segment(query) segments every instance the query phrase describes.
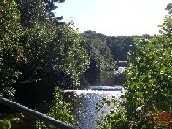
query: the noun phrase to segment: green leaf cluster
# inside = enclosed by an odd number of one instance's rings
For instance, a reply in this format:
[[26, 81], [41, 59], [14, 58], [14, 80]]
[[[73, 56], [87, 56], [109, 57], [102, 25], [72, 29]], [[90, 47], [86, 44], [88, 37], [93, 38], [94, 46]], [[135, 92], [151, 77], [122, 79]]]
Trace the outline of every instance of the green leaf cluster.
[[[33, 1], [16, 1], [14, 0], [10, 1], [1, 1], [0, 4], [0, 67], [1, 78], [0, 76], [1, 94], [3, 91], [7, 91], [11, 92], [6, 94], [14, 93], [15, 89], [11, 88], [22, 83], [42, 81], [47, 81], [55, 85], [59, 84], [61, 87], [65, 87], [65, 85], [72, 86], [79, 85], [80, 76], [84, 73], [89, 63], [89, 58], [83, 46], [82, 42], [83, 40], [79, 34], [70, 23], [65, 23], [59, 22], [59, 18], [52, 15], [52, 11], [56, 8], [55, 2], [51, 1], [44, 1], [40, 2], [39, 0]], [[8, 90], [10, 86], [12, 91]], [[58, 2], [63, 2], [61, 1], [55, 1]]]
[[[157, 121], [155, 119], [156, 114], [164, 111], [170, 114], [172, 113], [172, 104], [171, 102], [172, 92], [171, 88], [172, 84], [172, 52], [171, 50], [172, 46], [171, 27], [170, 25], [172, 21], [170, 13], [164, 20], [164, 22], [161, 26], [160, 35], [155, 36], [151, 39], [141, 38], [135, 40], [136, 46], [136, 52], [132, 53], [129, 57], [129, 64], [128, 68], [126, 72], [127, 78], [126, 88], [127, 92], [126, 97], [127, 101], [126, 102], [127, 118], [130, 119], [130, 123], [135, 123], [130, 125], [130, 127], [135, 128], [141, 128], [144, 124], [146, 128], [157, 128], [163, 126], [163, 128], [169, 128], [170, 124], [166, 120], [165, 122], [167, 126], [165, 127]], [[140, 111], [137, 109], [140, 108]], [[159, 121], [162, 122], [163, 120]]]
[[[171, 12], [165, 18], [160, 30], [160, 34], [156, 35], [151, 38], [143, 37], [139, 38], [135, 38], [134, 41], [136, 46], [136, 50], [129, 53], [128, 58], [128, 67], [126, 71], [126, 75], [127, 81], [125, 85], [125, 90], [126, 90], [124, 102], [121, 104], [117, 113], [111, 112], [104, 119], [108, 121], [102, 126], [109, 125], [108, 128], [115, 129], [120, 128], [118, 121], [121, 121], [122, 125], [122, 128], [139, 129], [156, 129], [161, 128], [166, 129], [171, 128], [172, 100], [171, 101], [172, 93], [172, 48], [172, 38], [171, 27], [172, 29], [171, 22], [172, 24]], [[122, 116], [121, 114], [121, 110], [124, 109]]]
[[[10, 87], [11, 91], [8, 90], [10, 85], [14, 82], [15, 82], [19, 74], [19, 71], [15, 70], [11, 67], [9, 67], [6, 65], [5, 64], [6, 60], [3, 55], [6, 54], [9, 56], [9, 53], [6, 52], [9, 51], [11, 52], [11, 56], [13, 57], [15, 56], [13, 52], [15, 51], [18, 43], [18, 38], [21, 34], [22, 36], [22, 28], [20, 24], [19, 23], [20, 17], [20, 13], [18, 9], [17, 10], [17, 5], [14, 0], [10, 1], [0, 1], [0, 23], [0, 75], [1, 73], [0, 82], [0, 93], [5, 93], [11, 95], [13, 95], [14, 89]], [[8, 51], [3, 51], [6, 50]]]
[[[64, 100], [63, 96], [60, 89], [57, 86], [56, 89], [54, 97], [54, 102], [52, 103], [54, 103], [50, 110], [50, 111], [47, 115], [54, 118], [54, 119], [59, 120], [65, 122], [65, 123], [73, 126], [74, 127], [76, 127], [77, 123], [76, 119], [73, 115], [72, 111], [73, 111], [72, 105], [70, 103], [66, 103]], [[55, 127], [45, 122], [41, 121], [37, 121], [37, 128], [42, 129], [57, 129], [57, 127]]]
[[84, 38], [85, 39], [84, 42], [84, 48], [85, 48], [87, 52], [90, 57], [90, 64], [94, 64], [92, 63], [95, 62], [96, 66], [97, 69], [101, 71], [106, 71], [113, 70], [115, 67], [113, 56], [110, 49], [107, 45], [106, 41], [107, 37], [105, 35], [98, 33], [97, 33], [93, 31], [86, 31], [82, 34], [81, 34]]
[[11, 124], [9, 120], [0, 120], [0, 128], [3, 129], [11, 129]]

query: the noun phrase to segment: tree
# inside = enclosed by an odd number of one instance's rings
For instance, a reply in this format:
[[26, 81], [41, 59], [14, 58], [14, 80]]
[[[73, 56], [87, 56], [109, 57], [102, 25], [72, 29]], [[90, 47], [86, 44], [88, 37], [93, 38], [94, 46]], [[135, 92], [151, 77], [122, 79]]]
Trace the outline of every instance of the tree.
[[[172, 82], [171, 74], [172, 70], [171, 64], [172, 66], [171, 49], [172, 45], [171, 43], [172, 39], [171, 34], [171, 21], [172, 23], [171, 15], [167, 15], [165, 19], [160, 31], [160, 35], [154, 37], [150, 40], [144, 39], [140, 39], [136, 41], [137, 49], [135, 53], [133, 53], [129, 61], [129, 67], [127, 71], [127, 77], [128, 79], [127, 84], [127, 88], [128, 92], [126, 96], [128, 105], [126, 107], [128, 115], [128, 118], [132, 118], [132, 122], [137, 123], [133, 127], [139, 126], [137, 128], [145, 126], [152, 128], [158, 128], [158, 127], [169, 128], [170, 124], [171, 123], [165, 122], [168, 126], [166, 127], [162, 124], [164, 121], [156, 121], [157, 114], [163, 112], [167, 112], [171, 115], [171, 106], [172, 108], [171, 102], [172, 92], [171, 88]], [[142, 109], [138, 112], [137, 110], [139, 106]]]
[[[48, 82], [51, 90], [54, 86], [58, 86], [61, 88], [79, 85], [79, 81], [80, 77], [84, 72], [89, 64], [89, 60], [82, 43], [82, 39], [78, 33], [73, 27], [70, 23], [61, 23], [58, 17], [53, 16], [53, 11], [56, 7], [54, 2], [63, 2], [64, 0], [34, 0], [14, 0], [10, 1], [6, 1], [0, 1], [0, 75], [1, 73], [0, 82], [0, 93], [5, 97], [4, 91], [7, 91], [7, 97], [14, 94], [15, 90], [22, 90], [23, 86], [28, 86], [32, 90], [33, 95], [36, 88], [38, 88], [33, 84], [40, 84], [39, 82], [46, 84], [48, 84], [44, 82]], [[41, 84], [39, 91], [43, 92], [44, 88]], [[25, 98], [24, 96], [27, 91], [23, 91], [21, 98]], [[65, 114], [67, 115], [66, 120], [70, 118], [68, 113]], [[46, 90], [44, 97], [48, 94]], [[34, 85], [35, 89], [30, 87]], [[63, 100], [58, 100], [59, 103]], [[31, 96], [28, 97], [32, 100]], [[8, 104], [5, 101], [4, 104]], [[56, 108], [51, 110], [54, 111]], [[53, 92], [53, 90], [49, 91]]]
[[107, 36], [103, 35], [104, 34], [97, 33], [93, 31], [86, 31], [80, 35], [84, 38], [84, 47], [88, 54], [90, 58], [90, 62], [89, 67], [86, 72], [85, 74], [86, 80], [89, 82], [87, 83], [96, 84], [99, 79], [99, 75], [101, 71], [113, 71], [115, 68], [116, 67], [113, 59], [113, 54], [112, 56], [111, 51], [109, 47], [108, 47], [106, 42]]
[[[59, 20], [56, 16], [47, 17], [46, 14], [51, 13], [56, 7], [54, 2], [64, 2], [59, 0], [53, 1], [45, 0], [43, 4], [41, 0], [31, 1], [27, 1], [24, 0], [20, 1], [13, 1], [15, 5], [15, 9], [17, 10], [17, 26], [15, 26], [15, 22], [11, 24], [16, 27], [21, 27], [18, 29], [12, 28], [13, 36], [17, 37], [10, 40], [12, 41], [6, 41], [5, 37], [1, 41], [5, 40], [11, 48], [3, 47], [2, 53], [3, 64], [14, 71], [18, 71], [16, 80], [14, 85], [18, 85], [21, 83], [44, 81], [48, 80], [51, 84], [56, 85], [61, 85], [63, 88], [66, 84], [67, 86], [79, 84], [79, 79], [81, 75], [86, 69], [88, 62], [88, 57], [81, 43], [82, 39], [76, 30], [72, 28], [71, 24], [64, 23], [60, 24]], [[15, 46], [10, 44], [15, 41]], [[19, 34], [15, 33], [18, 32]]]
[[55, 16], [54, 12], [53, 11], [58, 8], [57, 7], [55, 4], [57, 3], [61, 3], [65, 1], [66, 0], [33, 0], [15, 0], [17, 4], [17, 6], [21, 14], [20, 16], [21, 20], [20, 21], [22, 25], [23, 26], [27, 27], [31, 27], [39, 21], [40, 22], [45, 22], [47, 20], [53, 20], [57, 22], [58, 23], [60, 23], [60, 21], [62, 18], [63, 17], [59, 17]]
[[[0, 4], [0, 27], [0, 75], [1, 73], [0, 82], [1, 87], [0, 90], [1, 93], [7, 92], [5, 93], [11, 95], [14, 93], [14, 90], [11, 88], [10, 87], [12, 83], [14, 83], [20, 74], [20, 72], [10, 67], [5, 63], [6, 61], [4, 57], [6, 57], [5, 56], [10, 58], [10, 60], [8, 63], [8, 64], [13, 61], [15, 62], [16, 61], [12, 60], [11, 61], [10, 54], [12, 58], [16, 58], [16, 51], [18, 47], [18, 37], [22, 35], [23, 33], [22, 27], [20, 24], [20, 13], [18, 9], [17, 10], [17, 5], [14, 0], [10, 1], [1, 1]], [[10, 89], [12, 90], [7, 90]], [[4, 51], [5, 50], [7, 51]]]
[[[139, 129], [162, 128], [172, 128], [172, 116], [171, 118], [172, 111], [171, 106], [172, 108], [172, 100], [171, 102], [172, 92], [171, 88], [172, 84], [172, 75], [171, 77], [172, 69], [172, 60], [171, 56], [172, 52], [171, 50], [172, 46], [172, 34], [171, 32], [172, 24], [171, 12], [165, 18], [160, 30], [160, 34], [151, 38], [152, 39], [144, 38], [137, 38], [135, 41], [136, 47], [136, 51], [130, 52], [128, 63], [128, 67], [126, 73], [127, 81], [125, 86], [126, 92], [124, 102], [117, 108], [121, 108], [120, 112], [113, 111], [110, 115], [107, 115], [106, 119], [108, 124], [104, 124], [103, 126], [107, 125], [111, 128], [117, 129], [122, 127], [125, 128]], [[168, 10], [171, 10], [171, 4], [167, 5]]]
[[117, 61], [126, 61], [127, 59], [127, 52], [132, 51], [134, 51], [134, 48], [133, 37], [127, 36], [120, 36], [114, 37], [116, 36], [111, 36], [107, 38], [107, 44], [110, 49], [111, 50], [114, 57], [114, 60]]

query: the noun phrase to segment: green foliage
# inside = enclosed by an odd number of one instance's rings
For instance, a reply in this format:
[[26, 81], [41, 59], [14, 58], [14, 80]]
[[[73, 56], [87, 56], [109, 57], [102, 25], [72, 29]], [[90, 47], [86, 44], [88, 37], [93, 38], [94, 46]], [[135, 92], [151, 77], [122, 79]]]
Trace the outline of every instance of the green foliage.
[[[90, 57], [90, 62], [89, 67], [86, 72], [84, 78], [85, 76], [84, 81], [88, 83], [95, 84], [100, 83], [102, 70], [104, 72], [111, 71], [111, 72], [119, 66], [120, 67], [125, 67], [125, 63], [123, 64], [118, 63], [118, 61], [126, 61], [127, 59], [127, 52], [132, 51], [134, 51], [134, 47], [135, 47], [133, 43], [132, 37], [126, 36], [116, 36], [118, 37], [112, 36], [107, 36], [100, 33], [96, 33], [95, 31], [92, 31], [88, 30], [90, 31], [86, 31], [80, 35], [83, 37], [84, 37], [84, 47]], [[145, 37], [149, 37], [149, 35], [145, 35]]]
[[112, 56], [111, 51], [109, 48], [106, 43], [106, 39], [107, 37], [105, 35], [97, 33], [93, 31], [86, 31], [81, 35], [83, 36], [85, 40], [84, 44], [84, 48], [85, 48], [87, 52], [90, 57], [90, 64], [91, 62], [90, 67], [92, 63], [93, 65], [93, 62], [96, 62], [96, 65], [97, 69], [105, 71], [113, 70], [115, 66], [113, 58], [113, 54]]
[[[54, 118], [54, 119], [62, 121], [66, 123], [67, 124], [71, 125], [75, 127], [77, 123], [77, 120], [76, 122], [74, 115], [73, 117], [72, 110], [73, 110], [70, 103], [68, 103], [64, 102], [63, 96], [60, 89], [57, 87], [56, 86], [56, 91], [54, 97], [55, 97], [54, 102], [53, 108], [52, 106], [50, 110], [50, 111], [47, 115]], [[46, 123], [41, 121], [37, 121], [37, 128], [42, 129], [57, 129], [57, 127], [55, 127]]]
[[110, 49], [115, 61], [126, 61], [127, 59], [127, 52], [132, 51], [134, 51], [134, 45], [133, 40], [132, 38], [134, 37], [128, 36], [116, 36], [118, 37], [113, 36], [109, 36], [106, 41], [108, 46]]
[[[163, 25], [161, 27], [161, 34], [152, 38], [151, 40], [145, 39], [137, 39], [136, 42], [137, 48], [136, 52], [131, 54], [129, 61], [129, 66], [127, 70], [127, 80], [126, 89], [129, 91], [126, 95], [127, 101], [126, 105], [126, 109], [128, 114], [128, 118], [132, 119], [132, 122], [136, 124], [130, 126], [133, 127], [137, 126], [139, 127], [144, 125], [148, 128], [156, 128], [161, 127], [155, 119], [157, 112], [161, 112], [165, 111], [171, 114], [172, 110], [171, 109], [172, 105], [171, 102], [172, 92], [171, 87], [172, 83], [172, 79], [171, 75], [172, 71], [172, 56], [171, 49], [172, 45], [171, 30], [170, 32], [171, 27], [170, 25], [172, 20], [170, 15], [165, 18]], [[142, 107], [139, 113], [137, 111], [138, 107]], [[168, 124], [167, 129], [169, 125], [168, 121], [164, 121]]]
[[111, 51], [109, 48], [106, 43], [106, 38], [108, 37], [102, 34], [98, 33], [97, 33], [93, 31], [86, 31], [80, 35], [84, 38], [84, 40], [83, 42], [84, 48], [89, 56], [90, 57], [89, 62], [89, 66], [84, 75], [81, 82], [82, 82], [86, 83], [82, 85], [89, 85], [88, 83], [92, 84], [101, 83], [100, 81], [99, 81], [101, 77], [100, 76], [101, 71], [113, 71], [115, 68], [116, 67], [113, 59], [113, 54], [112, 56]]
[[[51, 81], [56, 81], [53, 83], [58, 83], [58, 77], [64, 75], [60, 75], [61, 72], [65, 75], [63, 76], [68, 76], [70, 77], [72, 82], [67, 85], [71, 85], [71, 84], [75, 85], [79, 84], [79, 79], [82, 74], [86, 70], [88, 62], [88, 57], [81, 43], [82, 40], [77, 31], [72, 28], [69, 24], [57, 25], [59, 26], [56, 25], [52, 22], [48, 22], [44, 24], [40, 23], [35, 24], [32, 28], [26, 30], [24, 35], [22, 36], [20, 42], [21, 42], [20, 47], [22, 54], [23, 55], [18, 58], [18, 63], [15, 68], [19, 70], [23, 73], [20, 77], [22, 82], [23, 81], [28, 81], [43, 80], [47, 80], [48, 77]], [[57, 77], [56, 80], [52, 80], [52, 75], [54, 75], [54, 73]]]
[[123, 105], [122, 107], [122, 101], [121, 101], [122, 99], [113, 98], [111, 99], [103, 98], [102, 102], [98, 103], [97, 106], [98, 111], [100, 111], [103, 107], [104, 106], [106, 105], [110, 107], [110, 110], [108, 114], [104, 114], [106, 115], [101, 119], [97, 119], [96, 121], [97, 129], [127, 129], [127, 125], [128, 123], [126, 117], [126, 111], [124, 107]]
[[[127, 59], [127, 52], [132, 51], [134, 51], [133, 37], [125, 36], [116, 36], [118, 37], [112, 36], [108, 36], [98, 33], [97, 33], [94, 31], [85, 31], [82, 35], [85, 39], [85, 41], [84, 46], [90, 56], [92, 62], [91, 62], [92, 64], [93, 60], [95, 61], [98, 69], [105, 70], [110, 71], [108, 70], [113, 70], [115, 67], [114, 61], [126, 61]], [[148, 35], [143, 35], [146, 37], [151, 37]]]
[[[7, 91], [3, 89], [10, 86], [15, 84], [18, 85], [21, 83], [33, 82], [42, 81], [49, 81], [54, 85], [58, 84], [64, 87], [64, 85], [79, 85], [79, 81], [80, 77], [86, 69], [89, 62], [87, 54], [84, 49], [82, 43], [82, 39], [79, 35], [77, 31], [73, 28], [71, 24], [60, 24], [59, 20], [49, 14], [55, 9], [54, 1], [44, 1], [45, 5], [39, 1], [27, 2], [29, 1], [14, 1], [10, 2], [3, 1], [1, 4], [1, 14], [0, 39], [1, 43], [0, 50], [0, 61], [1, 75], [0, 82], [5, 87], [0, 91]], [[44, 11], [45, 9], [49, 16], [45, 16]], [[12, 94], [15, 90], [13, 88]], [[64, 2], [62, 1], [55, 1], [58, 2]], [[30, 17], [28, 16], [33, 15]]]
[[[122, 128], [141, 129], [151, 129], [156, 128], [154, 129], [161, 128], [165, 129], [171, 128], [172, 100], [171, 102], [172, 92], [171, 88], [172, 84], [172, 50], [171, 52], [172, 44], [172, 38], [171, 27], [172, 29], [171, 22], [172, 24], [171, 13], [164, 19], [164, 23], [161, 26], [160, 34], [151, 38], [151, 39], [146, 37], [142, 38], [136, 38], [135, 40], [136, 50], [129, 53], [128, 67], [126, 71], [127, 83], [126, 81], [125, 88], [126, 90], [125, 99], [119, 108], [119, 112], [116, 113], [112, 112], [105, 117], [105, 121], [106, 119], [108, 128], [118, 128], [121, 122], [122, 124]], [[121, 115], [121, 110], [125, 110]], [[107, 124], [105, 122], [104, 126]]]
[[[12, 83], [16, 81], [16, 79], [20, 73], [19, 71], [15, 70], [4, 63], [6, 60], [4, 59], [4, 55], [7, 55], [7, 57], [9, 53], [13, 53], [12, 55], [14, 58], [14, 51], [16, 51], [16, 49], [18, 42], [18, 38], [21, 34], [22, 36], [22, 28], [19, 22], [20, 18], [20, 13], [18, 9], [17, 10], [17, 5], [14, 0], [10, 1], [1, 1], [0, 4], [1, 5], [0, 8], [0, 30], [0, 75], [1, 73], [0, 82], [0, 93], [4, 93], [12, 96], [15, 90], [14, 89], [10, 87]], [[8, 63], [10, 63], [9, 61]], [[5, 50], [7, 51], [4, 51]]]
[[[56, 7], [54, 2], [62, 2], [65, 0], [37, 0], [33, 1], [19, 0], [6, 0], [0, 1], [0, 75], [1, 73], [0, 82], [0, 94], [2, 94], [6, 97], [13, 96], [15, 92], [15, 88], [19, 90], [21, 85], [35, 84], [40, 81], [53, 86], [59, 84], [62, 88], [71, 86], [72, 85], [79, 85], [79, 81], [81, 76], [85, 71], [89, 62], [89, 58], [83, 46], [82, 42], [83, 40], [79, 34], [70, 23], [63, 23], [59, 22], [59, 17], [54, 17], [53, 11]], [[55, 105], [50, 111], [49, 115], [57, 119], [61, 120], [65, 122], [73, 125], [75, 124], [74, 119], [71, 115], [71, 112], [66, 112], [70, 110], [70, 106], [64, 102], [62, 96], [56, 88], [55, 101]], [[48, 127], [51, 126], [44, 124]]]
[[[23, 85], [27, 86], [30, 84], [35, 84], [39, 81], [42, 81], [39, 84], [45, 83], [53, 86], [49, 88], [51, 89], [55, 85], [59, 84], [61, 88], [68, 87], [72, 85], [79, 85], [80, 76], [83, 74], [87, 67], [89, 60], [87, 53], [86, 53], [82, 43], [82, 39], [78, 33], [70, 23], [60, 23], [58, 17], [53, 16], [53, 11], [56, 7], [54, 2], [62, 2], [65, 0], [57, 0], [53, 1], [49, 0], [42, 1], [42, 0], [29, 1], [21, 0], [22, 1], [15, 0], [0, 1], [0, 75], [1, 73], [0, 82], [0, 93], [6, 97], [10, 98], [9, 97], [14, 95], [16, 89], [21, 90], [20, 86]], [[55, 101], [56, 105], [51, 109], [51, 113], [49, 115], [65, 122], [73, 124], [74, 118], [66, 111], [70, 108], [67, 103], [66, 106], [62, 99], [62, 96], [57, 93], [55, 96], [56, 100]], [[56, 109], [60, 104], [60, 108]], [[29, 96], [30, 98], [33, 96]]]
[[169, 3], [166, 8], [166, 11], [167, 9], [170, 15], [172, 12], [172, 3]]
[[83, 46], [82, 42], [83, 40], [77, 32], [77, 31], [72, 28], [73, 27], [68, 25], [70, 24], [66, 24], [62, 26], [61, 25], [59, 29], [61, 32], [60, 34], [58, 30], [56, 32], [56, 40], [58, 39], [60, 47], [59, 48], [59, 55], [60, 53], [59, 62], [59, 66], [58, 66], [61, 70], [72, 78], [74, 84], [79, 84], [79, 80], [81, 75], [84, 73], [87, 68], [87, 66], [89, 63], [89, 59], [87, 54]]
[[11, 124], [9, 120], [0, 120], [0, 128], [3, 129], [11, 129]]

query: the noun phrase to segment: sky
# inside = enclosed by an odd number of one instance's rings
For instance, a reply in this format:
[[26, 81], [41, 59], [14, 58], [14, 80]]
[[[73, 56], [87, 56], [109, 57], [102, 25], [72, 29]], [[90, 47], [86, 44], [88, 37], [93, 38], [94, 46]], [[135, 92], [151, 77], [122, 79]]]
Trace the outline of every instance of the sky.
[[148, 34], [152, 35], [157, 34], [159, 29], [157, 26], [163, 23], [163, 20], [167, 12], [165, 9], [168, 4], [168, 3], [172, 2], [171, 0], [65, 0], [65, 2], [63, 3], [59, 3], [57, 4], [58, 8], [55, 12], [56, 16], [63, 16], [63, 21], [68, 22], [72, 20], [74, 23], [75, 27], [79, 29], [79, 32], [83, 32], [87, 30], [91, 30], [100, 33], [111, 36], [126, 36], [139, 35]]

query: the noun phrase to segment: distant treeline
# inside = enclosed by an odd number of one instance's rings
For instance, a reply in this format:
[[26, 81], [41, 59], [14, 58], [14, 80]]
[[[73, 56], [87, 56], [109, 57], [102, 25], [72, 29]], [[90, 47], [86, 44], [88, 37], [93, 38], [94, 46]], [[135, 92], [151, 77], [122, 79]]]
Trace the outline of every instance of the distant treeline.
[[116, 36], [118, 37], [112, 36], [107, 36], [103, 34], [99, 33], [97, 33], [94, 31], [88, 30], [90, 31], [84, 31], [86, 32], [80, 34], [83, 38], [83, 44], [86, 51], [90, 58], [90, 63], [88, 68], [85, 73], [83, 78], [86, 83], [93, 84], [99, 82], [100, 74], [101, 71], [112, 71], [115, 69], [117, 69], [117, 63], [115, 62], [122, 61], [126, 61], [127, 59], [127, 52], [135, 50], [134, 49], [133, 37], [131, 36]]
[[[146, 34], [145, 34], [141, 36], [107, 36], [103, 34], [99, 33], [96, 33], [96, 31], [87, 30], [89, 31], [84, 31], [84, 33], [81, 33], [81, 36], [84, 37], [85, 41], [84, 45], [89, 55], [99, 58], [104, 58], [110, 62], [113, 60], [114, 61], [127, 61], [127, 53], [130, 51], [134, 51], [135, 49], [135, 47], [133, 39], [136, 38], [145, 38], [150, 39], [151, 37], [150, 35]], [[101, 62], [99, 63], [104, 63], [102, 62]]]
[[95, 31], [88, 30], [81, 34], [84, 40], [83, 44], [86, 51], [90, 58], [90, 63], [88, 68], [85, 73], [85, 79], [87, 79], [87, 82], [92, 83], [96, 82], [96, 81], [99, 77], [100, 70], [101, 71], [110, 71], [115, 69], [119, 66], [123, 67], [124, 65], [126, 68], [126, 62], [125, 64], [121, 63], [116, 63], [122, 61], [127, 61], [127, 58], [128, 52], [134, 52], [135, 50], [134, 38], [145, 38], [150, 39], [151, 37], [150, 35], [146, 34], [145, 34], [141, 36], [107, 36], [103, 34], [99, 33], [95, 33], [97, 32]]
[[80, 35], [82, 35], [84, 37], [86, 42], [85, 47], [89, 52], [92, 52], [92, 54], [98, 54], [96, 55], [100, 57], [102, 56], [107, 58], [105, 59], [109, 58], [109, 60], [118, 61], [126, 61], [127, 59], [127, 52], [135, 50], [134, 49], [134, 47], [133, 38], [137, 36], [107, 36], [103, 34], [99, 33], [97, 33], [94, 31], [88, 30], [90, 31], [86, 31]]

